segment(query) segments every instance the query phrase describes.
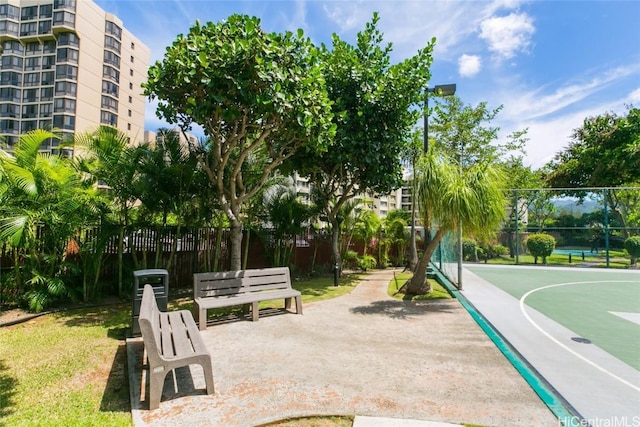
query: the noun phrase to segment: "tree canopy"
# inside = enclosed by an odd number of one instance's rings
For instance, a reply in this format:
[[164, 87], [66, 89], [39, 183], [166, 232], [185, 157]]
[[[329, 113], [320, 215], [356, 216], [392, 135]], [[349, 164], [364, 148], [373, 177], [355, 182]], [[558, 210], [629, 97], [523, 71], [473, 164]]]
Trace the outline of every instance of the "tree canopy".
[[[217, 189], [220, 205], [229, 219], [232, 233], [231, 269], [241, 269], [241, 253], [242, 205], [258, 192], [275, 169], [299, 149], [310, 152], [325, 152], [334, 132], [330, 102], [326, 92], [319, 52], [302, 32], [281, 34], [263, 32], [258, 18], [232, 14], [228, 19], [217, 23], [195, 24], [186, 35], [179, 35], [172, 45], [168, 47], [162, 61], [157, 61], [149, 70], [148, 81], [144, 86], [146, 96], [159, 101], [157, 115], [171, 123], [177, 123], [185, 130], [195, 123], [203, 127], [208, 143], [199, 152], [199, 163]], [[248, 157], [260, 152], [264, 161], [250, 183], [244, 176], [244, 166]]]
[[499, 128], [489, 125], [504, 107], [500, 106], [494, 109], [490, 109], [486, 102], [481, 102], [477, 106], [465, 105], [459, 97], [454, 96], [438, 98], [438, 103], [429, 124], [429, 136], [449, 155], [459, 160], [465, 166], [481, 162], [496, 162], [503, 161], [510, 153], [522, 151], [524, 144], [527, 139], [527, 130], [517, 131], [508, 136], [508, 141], [504, 143], [497, 142]]
[[564, 188], [607, 187], [630, 185], [638, 182], [640, 167], [640, 108], [629, 108], [626, 116], [619, 116], [614, 113], [606, 113], [598, 116], [586, 118], [581, 127], [574, 130], [572, 140], [567, 148], [557, 153], [554, 159], [547, 166], [549, 171], [546, 180], [551, 187]]
[[336, 126], [336, 133], [334, 142], [325, 153], [299, 152], [293, 157], [293, 166], [301, 175], [310, 177], [314, 187], [316, 202], [324, 208], [333, 230], [333, 253], [335, 261], [339, 263], [340, 259], [337, 239], [340, 224], [338, 213], [342, 205], [357, 194], [387, 194], [402, 184], [402, 154], [411, 131], [421, 113], [416, 107], [424, 101], [423, 92], [430, 77], [430, 69], [434, 40], [412, 57], [396, 64], [391, 63], [392, 44], [383, 44], [383, 35], [377, 28], [379, 17], [375, 13], [372, 19], [357, 36], [355, 47], [334, 34], [332, 38], [332, 47], [323, 46], [322, 56], [324, 65], [323, 72], [329, 96], [333, 103], [333, 122]]

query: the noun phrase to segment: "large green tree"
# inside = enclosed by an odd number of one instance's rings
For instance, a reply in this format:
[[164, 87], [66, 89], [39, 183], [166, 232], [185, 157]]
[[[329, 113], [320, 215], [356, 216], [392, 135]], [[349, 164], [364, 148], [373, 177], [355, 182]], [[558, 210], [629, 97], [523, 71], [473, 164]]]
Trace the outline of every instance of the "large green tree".
[[402, 154], [412, 129], [422, 112], [414, 107], [422, 105], [424, 99], [423, 92], [429, 79], [434, 39], [415, 55], [397, 64], [391, 64], [392, 44], [383, 44], [383, 34], [376, 28], [380, 17], [376, 13], [364, 30], [358, 33], [355, 47], [333, 34], [331, 49], [324, 47], [324, 73], [330, 98], [333, 102], [334, 122], [337, 127], [335, 141], [326, 153], [301, 152], [294, 157], [294, 167], [301, 175], [309, 177], [313, 185], [316, 203], [322, 207], [332, 230], [332, 252], [335, 263], [341, 264], [340, 247], [341, 207], [349, 200], [362, 193], [387, 194], [402, 184]]
[[[598, 116], [586, 118], [580, 128], [575, 129], [568, 147], [556, 154], [555, 158], [546, 166], [547, 172], [546, 181], [550, 187], [565, 188], [564, 194], [582, 197], [587, 195], [584, 189], [590, 187], [636, 187], [640, 182], [639, 174], [640, 168], [640, 109], [630, 107], [626, 115], [620, 116], [614, 113], [606, 113]], [[623, 236], [628, 237], [628, 223], [637, 205], [637, 191], [617, 190], [606, 191], [604, 203], [608, 204], [611, 212], [623, 226]]]
[[586, 118], [581, 127], [573, 130], [572, 139], [567, 148], [557, 153], [554, 159], [547, 165], [548, 173], [546, 180], [552, 187], [563, 188], [606, 187], [624, 186], [638, 181], [638, 171], [640, 171], [640, 108], [630, 108], [625, 116], [619, 116], [614, 113], [606, 113], [598, 116]]
[[[148, 81], [144, 86], [145, 95], [158, 100], [157, 116], [187, 129], [194, 123], [204, 128], [208, 143], [198, 154], [200, 165], [216, 187], [220, 205], [229, 220], [231, 231], [231, 270], [241, 269], [242, 213], [243, 205], [258, 192], [276, 168], [299, 149], [311, 152], [326, 150], [333, 133], [330, 104], [325, 88], [318, 51], [300, 29], [296, 35], [289, 32], [283, 34], [267, 33], [261, 29], [259, 19], [242, 15], [234, 15], [218, 23], [195, 24], [186, 35], [181, 35], [166, 49], [163, 61], [157, 61], [148, 71]], [[257, 151], [263, 152], [260, 174], [248, 182], [244, 175], [246, 158]]]
[[486, 162], [498, 162], [503, 160], [511, 153], [521, 151], [527, 140], [527, 130], [517, 131], [507, 136], [506, 141], [502, 142], [497, 141], [500, 128], [490, 125], [502, 109], [502, 105], [494, 109], [489, 108], [486, 102], [482, 102], [475, 106], [465, 105], [458, 96], [438, 97], [434, 113], [431, 117], [429, 123], [429, 135], [431, 140], [450, 156], [458, 159], [464, 167], [477, 163]]
[[[416, 129], [411, 135], [403, 154], [403, 160], [405, 164], [405, 168], [410, 171], [408, 187], [410, 188], [411, 194], [415, 194], [417, 183], [415, 174], [416, 166], [420, 157], [423, 153], [424, 147], [424, 129]], [[409, 223], [410, 223], [408, 266], [412, 272], [418, 263], [418, 257], [416, 237], [417, 232], [416, 227], [416, 221], [417, 217], [415, 197], [411, 197], [411, 210]]]

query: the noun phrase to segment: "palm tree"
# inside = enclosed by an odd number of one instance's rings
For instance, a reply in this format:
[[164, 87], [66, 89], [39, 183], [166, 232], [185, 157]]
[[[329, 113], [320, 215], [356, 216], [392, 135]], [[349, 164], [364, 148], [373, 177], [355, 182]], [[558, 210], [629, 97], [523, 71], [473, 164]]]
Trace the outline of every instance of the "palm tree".
[[264, 193], [264, 203], [266, 210], [266, 216], [265, 221], [271, 226], [272, 231], [274, 254], [273, 262], [274, 266], [288, 266], [296, 242], [296, 238], [304, 229], [304, 225], [311, 219], [311, 209], [300, 201], [297, 195], [291, 178], [269, 188]]
[[[191, 206], [198, 194], [198, 190], [195, 186], [197, 172], [202, 172], [198, 167], [196, 158], [190, 154], [189, 146], [182, 144], [178, 133], [167, 129], [158, 129], [155, 147], [148, 144], [138, 146], [141, 152], [140, 163], [140, 174], [137, 193], [145, 212], [149, 213], [152, 219], [160, 215], [161, 224], [164, 230], [169, 224], [169, 216], [172, 216], [172, 223], [176, 226], [175, 235], [171, 241], [170, 253], [166, 264], [170, 266], [176, 252], [178, 239], [186, 222], [188, 214], [191, 210]], [[160, 268], [161, 249], [162, 245], [157, 244], [155, 267]], [[160, 232], [155, 237], [161, 239]]]
[[142, 151], [138, 148], [130, 144], [129, 137], [117, 129], [109, 126], [101, 126], [95, 131], [76, 135], [74, 141], [74, 147], [78, 156], [76, 160], [76, 167], [82, 172], [87, 173], [94, 183], [108, 187], [107, 192], [113, 202], [113, 210], [116, 214], [115, 221], [118, 227], [118, 288], [119, 296], [124, 296], [123, 283], [123, 249], [125, 229], [131, 222], [130, 214], [138, 197], [139, 164]]
[[417, 185], [416, 200], [426, 230], [438, 229], [433, 237], [425, 236], [426, 244], [425, 250], [411, 279], [398, 291], [405, 294], [416, 295], [427, 293], [430, 289], [426, 280], [426, 270], [431, 258], [441, 239], [449, 232], [456, 230], [460, 224], [464, 232], [478, 236], [487, 235], [494, 231], [504, 218], [505, 199], [501, 189], [504, 177], [496, 165], [487, 162], [470, 165], [464, 168], [458, 163], [432, 147], [421, 160], [417, 170]]
[[[14, 250], [14, 270], [17, 289], [20, 294], [25, 291], [24, 285], [30, 286], [25, 294], [31, 310], [41, 311], [57, 297], [65, 295], [70, 296], [71, 289], [63, 279], [65, 259], [69, 245], [85, 222], [101, 215], [96, 191], [83, 181], [67, 158], [38, 151], [45, 140], [58, 138], [53, 133], [42, 130], [34, 130], [21, 136], [15, 146], [13, 155], [3, 153], [0, 157], [0, 242], [8, 243]], [[21, 270], [20, 265], [24, 261], [26, 268]]]
[[355, 235], [363, 241], [363, 256], [367, 255], [368, 249], [371, 242], [374, 237], [377, 236], [381, 228], [381, 220], [372, 210], [363, 210], [357, 215], [354, 231]]
[[[353, 199], [348, 199], [337, 209], [336, 220], [337, 227], [332, 225], [332, 246], [339, 244], [337, 252], [341, 258], [334, 260], [342, 271], [342, 261], [351, 246], [351, 241], [352, 241], [358, 216], [363, 210], [362, 201], [358, 199], [352, 198]], [[333, 253], [334, 248], [332, 248]]]
[[[384, 235], [388, 248], [396, 248], [395, 257], [391, 260], [396, 265], [406, 265], [405, 257], [407, 242], [410, 238], [410, 234], [406, 230], [407, 225], [415, 216], [415, 211], [411, 212], [401, 209], [396, 209], [389, 212], [384, 219]], [[410, 258], [408, 267], [413, 271], [411, 268], [411, 260]], [[410, 246], [415, 243], [415, 235], [414, 241], [409, 243]], [[417, 251], [416, 258], [415, 265], [417, 265]], [[411, 229], [415, 232], [415, 228]]]

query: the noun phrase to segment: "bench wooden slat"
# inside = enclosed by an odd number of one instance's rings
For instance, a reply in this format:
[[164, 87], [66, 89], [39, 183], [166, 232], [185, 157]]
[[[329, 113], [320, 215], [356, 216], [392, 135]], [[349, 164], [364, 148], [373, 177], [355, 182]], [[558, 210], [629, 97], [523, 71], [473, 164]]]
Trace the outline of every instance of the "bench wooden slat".
[[169, 316], [164, 313], [160, 317], [160, 323], [161, 345], [161, 352], [164, 357], [169, 358], [174, 358], [175, 354], [173, 343], [171, 325], [169, 320]]
[[244, 292], [259, 292], [272, 290], [287, 289], [291, 289], [287, 282], [266, 282], [262, 283], [258, 282], [248, 282], [244, 288]]
[[181, 357], [194, 354], [195, 352], [185, 324], [183, 318], [183, 313], [181, 311], [168, 313], [169, 321], [171, 328], [171, 334], [173, 341], [173, 350], [176, 357]]

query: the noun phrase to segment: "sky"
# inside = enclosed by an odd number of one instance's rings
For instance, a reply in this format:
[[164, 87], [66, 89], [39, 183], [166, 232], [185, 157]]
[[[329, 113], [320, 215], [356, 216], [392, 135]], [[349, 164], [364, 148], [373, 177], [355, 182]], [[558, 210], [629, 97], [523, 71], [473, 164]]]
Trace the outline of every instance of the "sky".
[[[165, 48], [173, 42], [178, 34], [186, 34], [196, 20], [218, 22], [233, 14], [245, 14], [258, 17], [265, 32], [303, 31], [314, 43], [330, 45], [333, 33], [352, 44], [376, 11], [380, 16], [378, 27], [384, 34], [384, 41], [393, 44], [392, 62], [396, 63], [414, 55], [435, 36], [436, 40], [431, 69], [432, 77], [429, 86], [456, 83], [456, 94], [464, 104], [474, 107], [485, 101], [490, 109], [503, 108], [490, 125], [500, 128], [498, 142], [504, 142], [513, 131], [529, 129], [524, 163], [538, 169], [569, 145], [573, 130], [582, 126], [584, 119], [609, 112], [625, 116], [629, 105], [640, 107], [640, 0], [576, 0], [554, 1], [487, 0], [459, 1], [426, 0], [420, 1], [321, 0], [237, 1], [205, 0], [94, 0], [102, 9], [118, 16], [129, 31], [151, 49], [151, 63], [163, 58]], [[147, 103], [145, 129], [152, 130], [169, 126], [155, 116], [155, 104]]]

